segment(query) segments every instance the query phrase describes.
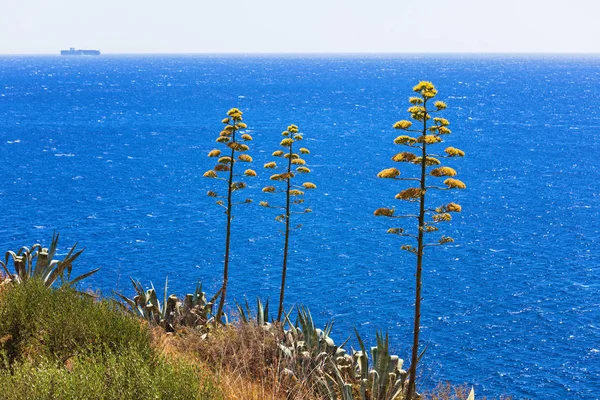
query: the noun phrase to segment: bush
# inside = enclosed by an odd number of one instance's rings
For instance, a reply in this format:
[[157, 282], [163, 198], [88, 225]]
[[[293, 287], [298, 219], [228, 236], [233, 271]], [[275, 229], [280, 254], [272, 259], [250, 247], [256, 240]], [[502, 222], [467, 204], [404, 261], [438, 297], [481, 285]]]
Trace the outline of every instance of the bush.
[[0, 370], [0, 398], [8, 400], [17, 400], [34, 399], [38, 400], [65, 399], [116, 399], [139, 398], [166, 399], [218, 399], [222, 398], [216, 386], [211, 379], [205, 377], [201, 380], [197, 368], [181, 362], [169, 362], [163, 357], [157, 357], [150, 362], [136, 351], [127, 350], [119, 354], [111, 352], [101, 354], [91, 353], [71, 359], [66, 366], [60, 366], [51, 360], [45, 360], [36, 362], [27, 360], [14, 365], [12, 372], [7, 369]]
[[83, 352], [109, 350], [117, 353], [126, 349], [132, 349], [149, 358], [150, 352], [150, 333], [139, 321], [117, 309], [117, 305], [108, 301], [96, 301], [89, 296], [69, 288], [49, 289], [40, 280], [30, 280], [21, 285], [12, 285], [3, 289], [0, 293], [0, 348], [11, 363], [23, 357], [39, 356], [64, 362], [68, 358]]
[[171, 399], [211, 399], [222, 398], [220, 391], [210, 377], [202, 376], [199, 369], [188, 362], [168, 360], [153, 347], [151, 333], [146, 323], [126, 313], [114, 302], [104, 300], [98, 301], [87, 295], [65, 287], [54, 289], [45, 286], [42, 281], [35, 279], [16, 285], [7, 285], [0, 288], [0, 399], [111, 399], [136, 398]]

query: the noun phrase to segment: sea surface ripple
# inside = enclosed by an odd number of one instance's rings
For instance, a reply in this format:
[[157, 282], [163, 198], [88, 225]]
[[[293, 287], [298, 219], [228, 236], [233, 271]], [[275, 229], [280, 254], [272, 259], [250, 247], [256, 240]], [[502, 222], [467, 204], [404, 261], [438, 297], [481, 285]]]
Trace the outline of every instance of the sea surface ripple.
[[[467, 191], [434, 193], [430, 201], [432, 207], [453, 200], [463, 205], [463, 212], [440, 230], [456, 239], [454, 245], [430, 250], [425, 259], [422, 339], [426, 349], [421, 385], [428, 388], [440, 380], [474, 384], [479, 395], [513, 394], [518, 398], [552, 398], [589, 399], [600, 398], [600, 57], [458, 56], [202, 56], [0, 57], [0, 250], [14, 249], [40, 241], [48, 244], [53, 231], [61, 232], [62, 251], [77, 241], [86, 250], [74, 270], [103, 269], [83, 286], [101, 289], [106, 296], [114, 289], [131, 294], [129, 277], [160, 287], [168, 275], [171, 291], [182, 294], [191, 291], [199, 278], [211, 294], [219, 286], [224, 246], [224, 214], [205, 194], [213, 186], [201, 175], [214, 164], [206, 156], [220, 130], [222, 118], [230, 107], [241, 107], [252, 137], [251, 151], [258, 174], [246, 192], [255, 204], [237, 207], [233, 224], [230, 301], [268, 297], [276, 304], [283, 240], [273, 212], [257, 207], [260, 200], [269, 200], [259, 190], [270, 182], [262, 167], [279, 144], [281, 132], [291, 123], [299, 125], [311, 154], [306, 158], [318, 189], [305, 196], [314, 213], [296, 218], [304, 226], [292, 235], [287, 304], [306, 303], [319, 324], [335, 319], [334, 338], [340, 343], [356, 328], [372, 344], [376, 330], [389, 331], [394, 352], [406, 360], [410, 359], [414, 258], [399, 249], [403, 241], [384, 232], [399, 220], [374, 218], [373, 209], [386, 206], [405, 213], [410, 207], [393, 199], [405, 185], [376, 179], [377, 171], [394, 166], [390, 158], [401, 149], [393, 144], [393, 123], [405, 117], [412, 86], [420, 80], [432, 80], [449, 107], [444, 116], [452, 122], [448, 144], [465, 150], [467, 157], [449, 163], [468, 186]], [[410, 167], [402, 166], [403, 175], [410, 176]]]

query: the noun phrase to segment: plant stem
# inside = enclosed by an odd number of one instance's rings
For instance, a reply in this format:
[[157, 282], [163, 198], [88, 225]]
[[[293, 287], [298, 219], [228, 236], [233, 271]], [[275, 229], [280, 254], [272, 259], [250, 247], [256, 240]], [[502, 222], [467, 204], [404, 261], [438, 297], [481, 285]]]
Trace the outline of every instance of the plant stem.
[[[422, 156], [420, 186], [421, 190], [420, 201], [420, 206], [418, 222], [419, 225], [416, 273], [415, 307], [412, 354], [409, 375], [409, 384], [406, 399], [412, 400], [416, 391], [416, 377], [419, 348], [419, 342], [421, 307], [422, 268], [424, 241], [425, 198], [426, 182], [426, 158], [427, 154], [426, 147], [426, 141], [422, 140]], [[425, 110], [423, 121], [423, 128], [422, 137], [425, 138], [427, 131], [427, 111], [426, 107], [427, 99], [424, 99], [423, 106]]]
[[[232, 213], [232, 188], [234, 172], [235, 145], [231, 149], [231, 153], [230, 172], [228, 180], [228, 190], [226, 214], [227, 215], [226, 236], [226, 240], [225, 255], [223, 273], [223, 278], [221, 294], [218, 308], [216, 316], [216, 321], [221, 321], [226, 297], [228, 278], [229, 257], [230, 249], [230, 244]], [[236, 131], [234, 128], [232, 136], [232, 143], [235, 143], [235, 135]], [[235, 121], [233, 123], [235, 126]]]
[[288, 251], [290, 228], [290, 218], [291, 212], [290, 201], [291, 179], [291, 171], [293, 148], [293, 142], [290, 146], [288, 163], [288, 167], [287, 171], [288, 175], [286, 193], [286, 223], [285, 234], [284, 251], [282, 271], [282, 276], [278, 312], [277, 321], [281, 323], [281, 318], [283, 313], [283, 309], [285, 286], [287, 266]]

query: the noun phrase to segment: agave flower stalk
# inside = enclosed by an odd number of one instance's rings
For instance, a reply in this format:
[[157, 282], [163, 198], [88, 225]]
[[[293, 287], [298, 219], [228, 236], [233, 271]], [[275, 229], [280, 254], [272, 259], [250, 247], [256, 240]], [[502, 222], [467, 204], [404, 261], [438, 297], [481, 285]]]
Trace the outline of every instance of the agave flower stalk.
[[[294, 206], [299, 206], [303, 204], [305, 191], [315, 189], [316, 185], [310, 182], [305, 182], [300, 185], [295, 185], [293, 181], [297, 174], [307, 174], [311, 172], [309, 168], [305, 166], [307, 162], [300, 156], [310, 154], [310, 152], [307, 148], [301, 147], [296, 150], [297, 142], [303, 140], [303, 136], [298, 130], [297, 125], [290, 125], [287, 130], [282, 133], [283, 138], [280, 144], [284, 149], [275, 151], [272, 155], [278, 157], [286, 159], [279, 167], [282, 171], [271, 176], [271, 180], [285, 184], [284, 189], [278, 189], [274, 186], [267, 186], [261, 190], [265, 193], [275, 193], [280, 192], [285, 193], [285, 205], [277, 206], [264, 201], [259, 204], [264, 207], [284, 210], [283, 214], [277, 215], [276, 220], [285, 224], [284, 237], [285, 235], [283, 254], [282, 274], [277, 321], [281, 322], [284, 300], [288, 258], [290, 232], [291, 228], [291, 215], [312, 212], [309, 208], [299, 211], [294, 211]], [[269, 162], [263, 166], [267, 169], [278, 169], [277, 162]], [[300, 224], [294, 228], [301, 228]]]
[[[217, 163], [213, 169], [204, 173], [204, 177], [210, 178], [227, 182], [227, 194], [222, 196], [215, 191], [208, 191], [207, 195], [216, 199], [216, 204], [224, 208], [226, 216], [226, 237], [224, 261], [222, 284], [219, 303], [216, 316], [216, 321], [221, 321], [224, 306], [226, 299], [228, 279], [230, 254], [231, 224], [233, 217], [232, 209], [234, 205], [251, 203], [251, 198], [240, 202], [233, 202], [233, 193], [246, 189], [246, 184], [242, 181], [233, 180], [242, 176], [253, 177], [257, 175], [253, 169], [246, 169], [243, 174], [235, 173], [234, 168], [237, 163], [243, 163], [252, 162], [252, 157], [244, 153], [250, 149], [246, 143], [252, 140], [251, 136], [242, 132], [247, 127], [242, 118], [243, 113], [237, 108], [228, 110], [227, 117], [221, 121], [225, 126], [215, 141], [226, 146], [226, 155], [222, 156], [220, 149], [215, 149], [209, 152], [208, 157], [217, 158]], [[227, 176], [222, 178], [219, 174]]]
[[[418, 204], [418, 212], [414, 214], [395, 215], [395, 208], [380, 208], [375, 211], [374, 215], [392, 218], [405, 218], [417, 220], [417, 233], [401, 228], [389, 228], [388, 233], [416, 240], [416, 246], [409, 244], [402, 245], [401, 249], [416, 255], [416, 273], [413, 342], [408, 386], [406, 399], [412, 400], [415, 395], [416, 370], [419, 358], [419, 344], [423, 258], [425, 248], [453, 242], [453, 238], [442, 235], [436, 242], [426, 244], [424, 236], [438, 231], [437, 224], [452, 220], [450, 212], [461, 212], [461, 206], [455, 203], [450, 203], [431, 209], [426, 207], [427, 193], [434, 190], [466, 189], [466, 184], [455, 178], [456, 172], [453, 168], [441, 165], [441, 158], [464, 157], [464, 151], [448, 146], [442, 155], [429, 153], [429, 147], [444, 142], [444, 138], [451, 133], [448, 120], [435, 115], [447, 108], [443, 101], [432, 101], [438, 92], [431, 82], [421, 82], [412, 89], [418, 95], [409, 99], [411, 106], [408, 110], [412, 119], [419, 125], [413, 129], [413, 122], [406, 120], [396, 122], [393, 128], [407, 132], [394, 140], [395, 144], [404, 146], [417, 152], [403, 151], [393, 156], [392, 160], [396, 162], [416, 165], [419, 169], [418, 177], [402, 178], [398, 169], [394, 168], [385, 169], [378, 174], [379, 178], [413, 182], [417, 185], [401, 191], [394, 197], [399, 200]], [[427, 176], [444, 179], [443, 186], [427, 185]], [[433, 118], [432, 124], [427, 123]]]

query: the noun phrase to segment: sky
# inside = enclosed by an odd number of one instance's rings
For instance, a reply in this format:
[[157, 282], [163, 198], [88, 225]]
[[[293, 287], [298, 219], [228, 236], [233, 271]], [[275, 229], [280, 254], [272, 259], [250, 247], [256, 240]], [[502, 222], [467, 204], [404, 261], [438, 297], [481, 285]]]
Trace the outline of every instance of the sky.
[[600, 11], [599, 0], [344, 0], [213, 0], [0, 0], [0, 54], [55, 54], [61, 49], [72, 47], [100, 50], [104, 53], [441, 53], [600, 53], [600, 25], [597, 21]]

